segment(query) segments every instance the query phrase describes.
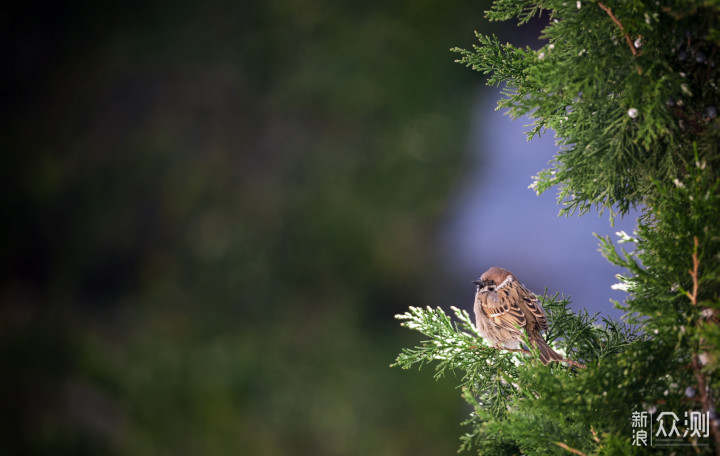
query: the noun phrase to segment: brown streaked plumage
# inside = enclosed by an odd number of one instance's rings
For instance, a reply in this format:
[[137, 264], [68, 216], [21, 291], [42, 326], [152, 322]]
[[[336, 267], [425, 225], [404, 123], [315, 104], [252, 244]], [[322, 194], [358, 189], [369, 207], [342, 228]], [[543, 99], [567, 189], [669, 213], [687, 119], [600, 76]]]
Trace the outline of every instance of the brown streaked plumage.
[[542, 362], [546, 364], [551, 361], [562, 361], [563, 357], [551, 349], [543, 338], [541, 332], [548, 329], [547, 321], [544, 310], [538, 301], [537, 296], [522, 285], [510, 271], [499, 267], [493, 267], [484, 272], [481, 277], [473, 282], [477, 285], [474, 308], [478, 332], [493, 345], [516, 349], [520, 346], [523, 336], [521, 329], [525, 330], [531, 343], [539, 350]]

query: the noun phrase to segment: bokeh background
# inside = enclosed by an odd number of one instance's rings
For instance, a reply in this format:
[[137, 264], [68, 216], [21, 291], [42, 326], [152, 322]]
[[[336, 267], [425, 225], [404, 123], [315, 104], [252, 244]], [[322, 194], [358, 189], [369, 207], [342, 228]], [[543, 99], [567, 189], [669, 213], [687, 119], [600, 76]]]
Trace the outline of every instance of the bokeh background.
[[[435, 382], [430, 371], [408, 372], [388, 368], [401, 348], [417, 343], [419, 336], [401, 328], [393, 317], [411, 305], [472, 308], [471, 281], [492, 264], [507, 266], [538, 292], [545, 286], [580, 297], [577, 305], [611, 313], [613, 272], [597, 252], [591, 231], [611, 230], [606, 219], [591, 218], [597, 229], [557, 218], [552, 194], [538, 199], [526, 186], [555, 150], [551, 139], [526, 145], [520, 122], [492, 112], [498, 93], [482, 89], [483, 77], [455, 63], [450, 46], [471, 47], [474, 29], [494, 33], [517, 44], [531, 42], [541, 25], [489, 24], [482, 18], [489, 2], [306, 0], [149, 2], [18, 2], [4, 14], [1, 185], [5, 203], [0, 292], [0, 454], [147, 455], [455, 455], [466, 411], [452, 378]], [[528, 214], [522, 221], [511, 220], [502, 207]]]

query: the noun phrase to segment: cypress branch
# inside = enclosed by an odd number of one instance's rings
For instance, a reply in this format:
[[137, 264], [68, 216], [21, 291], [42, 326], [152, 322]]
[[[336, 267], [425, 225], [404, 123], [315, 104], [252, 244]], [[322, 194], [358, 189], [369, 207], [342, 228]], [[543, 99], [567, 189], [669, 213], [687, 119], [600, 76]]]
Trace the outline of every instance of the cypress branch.
[[[498, 106], [514, 117], [529, 115], [534, 119], [528, 139], [554, 129], [559, 148], [548, 169], [538, 171], [533, 187], [539, 194], [555, 187], [562, 214], [583, 214], [594, 208], [611, 213], [611, 221], [638, 207], [642, 212], [633, 233], [618, 232], [618, 241], [599, 237], [600, 251], [609, 261], [623, 269], [614, 288], [627, 291], [628, 297], [615, 305], [626, 312], [621, 322], [570, 310], [568, 301], [559, 295], [540, 297], [548, 318], [547, 342], [567, 359], [565, 363], [541, 364], [529, 349], [497, 350], [482, 341], [466, 311], [454, 308], [450, 317], [441, 308], [413, 309], [399, 317], [405, 326], [420, 332], [426, 337], [418, 346], [402, 350], [395, 364], [405, 368], [433, 363], [436, 377], [453, 372], [473, 413], [463, 424], [470, 429], [461, 438], [461, 449], [486, 454], [629, 454], [643, 450], [630, 423], [631, 413], [666, 411], [689, 417], [701, 413], [710, 420], [704, 435], [683, 441], [697, 454], [720, 453], [720, 423], [714, 403], [720, 383], [720, 188], [720, 117], [720, 81], [717, 70], [720, 59], [720, 3], [697, 0], [657, 2], [653, 0], [589, 2], [497, 0], [485, 16], [490, 20], [506, 20], [517, 17], [521, 25], [545, 12], [551, 19], [539, 37], [547, 42], [537, 50], [500, 43], [496, 37], [477, 34], [479, 43], [470, 50], [455, 48], [461, 63], [487, 76], [487, 84], [503, 88]], [[688, 434], [691, 424], [678, 424]]]

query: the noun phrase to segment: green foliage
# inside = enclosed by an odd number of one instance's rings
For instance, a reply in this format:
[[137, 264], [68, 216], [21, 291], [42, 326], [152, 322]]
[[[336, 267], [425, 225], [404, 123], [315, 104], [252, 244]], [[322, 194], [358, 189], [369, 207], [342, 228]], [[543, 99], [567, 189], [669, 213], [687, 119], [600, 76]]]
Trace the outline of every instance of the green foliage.
[[[683, 180], [676, 179], [672, 182], [656, 182], [660, 205], [656, 206], [651, 219], [641, 222], [634, 236], [621, 233], [621, 242], [633, 244], [634, 248], [631, 252], [621, 250], [622, 254], [615, 249], [609, 239], [602, 239], [602, 252], [612, 262], [627, 269], [631, 273], [621, 278], [623, 287], [631, 291], [631, 298], [621, 307], [627, 311], [631, 321], [642, 323], [645, 329], [657, 335], [656, 339], [673, 344], [674, 357], [687, 364], [692, 363], [692, 357], [700, 353], [707, 357], [704, 370], [714, 389], [718, 387], [718, 355], [720, 351], [720, 340], [718, 336], [717, 314], [720, 303], [720, 181], [706, 161], [696, 161], [685, 169]], [[685, 373], [680, 384], [690, 385], [694, 383], [687, 369], [680, 369], [677, 373]], [[693, 275], [697, 261], [697, 277]]]
[[[405, 327], [418, 331], [429, 337], [414, 348], [404, 349], [398, 357], [396, 365], [406, 369], [435, 361], [435, 377], [439, 378], [449, 372], [459, 376], [464, 398], [474, 407], [473, 415], [465, 423], [474, 429], [463, 437], [463, 448], [492, 453], [502, 448], [514, 451], [534, 452], [543, 449], [553, 455], [563, 452], [553, 442], [573, 442], [581, 435], [593, 436], [586, 425], [588, 421], [607, 432], [622, 432], [628, 417], [624, 406], [634, 393], [634, 388], [622, 388], [630, 364], [614, 371], [614, 376], [607, 376], [607, 364], [616, 362], [631, 347], [637, 347], [648, 342], [634, 328], [605, 319], [600, 324], [597, 315], [575, 314], [568, 309], [569, 301], [555, 296], [541, 298], [552, 330], [547, 335], [548, 341], [569, 358], [587, 364], [585, 368], [567, 367], [553, 363], [547, 366], [526, 354], [501, 350], [489, 346], [478, 334], [467, 312], [453, 307], [454, 320], [439, 308], [410, 308], [409, 312], [397, 316]], [[599, 399], [585, 393], [600, 384], [606, 393]], [[604, 413], [604, 407], [610, 407], [615, 413]]]
[[501, 353], [490, 347], [479, 337], [467, 312], [453, 307], [454, 314], [459, 321], [454, 321], [440, 308], [422, 308], [411, 307], [409, 312], [395, 317], [404, 321], [401, 325], [421, 332], [431, 338], [422, 342], [420, 346], [410, 349], [404, 349], [397, 359], [397, 365], [406, 369], [418, 363], [419, 367], [430, 361], [437, 361], [435, 378], [439, 378], [449, 370], [454, 373], [459, 370], [463, 372], [461, 383], [462, 388], [474, 395], [479, 395], [479, 402], [487, 406], [495, 416], [503, 416], [509, 400], [518, 393], [508, 380], [517, 377], [516, 358], [510, 353]]
[[489, 75], [488, 82], [493, 85], [504, 85], [504, 98], [498, 104], [514, 117], [529, 114], [535, 121], [530, 138], [551, 128], [562, 147], [548, 169], [539, 173], [535, 183], [538, 193], [557, 185], [564, 213], [583, 213], [594, 207], [624, 214], [632, 207], [655, 195], [654, 180], [666, 180], [676, 176], [676, 170], [693, 159], [691, 143], [701, 143], [702, 155], [716, 157], [718, 135], [714, 120], [720, 100], [720, 91], [714, 70], [717, 48], [718, 7], [707, 2], [616, 2], [610, 11], [622, 25], [622, 30], [597, 3], [564, 1], [525, 2], [499, 1], [488, 14], [489, 19], [502, 20], [518, 15], [523, 23], [542, 10], [550, 20], [541, 37], [548, 43], [538, 50], [500, 44], [496, 38], [478, 34], [479, 44], [471, 51], [455, 48], [463, 57], [458, 61]]
[[[601, 239], [603, 254], [612, 262], [627, 269], [630, 273], [627, 277], [623, 276], [621, 286], [632, 292], [632, 297], [622, 308], [632, 312], [629, 317], [634, 321], [642, 321], [648, 329], [662, 331], [671, 328], [674, 332], [680, 324], [688, 328], [694, 327], [699, 318], [702, 307], [713, 305], [720, 291], [720, 181], [707, 163], [698, 161], [685, 169], [683, 180], [676, 179], [672, 182], [656, 182], [656, 190], [662, 205], [657, 205], [648, 220], [641, 221], [634, 236], [619, 232], [620, 243], [632, 245], [634, 250], [617, 252], [608, 238]], [[693, 288], [693, 253], [697, 254], [700, 267], [698, 280], [699, 292], [697, 305], [693, 305], [687, 295]], [[653, 316], [651, 320], [643, 321], [643, 315]]]
[[[609, 261], [626, 269], [615, 288], [628, 291], [628, 299], [617, 305], [626, 312], [622, 323], [570, 311], [566, 299], [541, 297], [551, 327], [544, 337], [572, 362], [544, 364], [527, 355], [487, 347], [479, 338], [467, 313], [455, 309], [456, 324], [439, 309], [414, 309], [401, 316], [405, 325], [430, 337], [415, 348], [403, 350], [397, 361], [404, 368], [436, 361], [436, 375], [460, 370], [463, 397], [473, 408], [460, 449], [486, 454], [639, 454], [650, 448], [633, 445], [630, 420], [633, 412], [673, 411], [681, 417], [688, 411], [715, 412], [720, 383], [720, 327], [720, 189], [718, 144], [720, 129], [717, 109], [720, 93], [716, 64], [718, 60], [720, 7], [716, 2], [587, 2], [497, 0], [486, 16], [493, 21], [519, 18], [520, 25], [538, 17], [550, 19], [541, 36], [547, 43], [537, 50], [500, 44], [497, 38], [478, 34], [479, 44], [472, 51], [454, 49], [463, 56], [459, 61], [487, 75], [489, 85], [503, 86], [504, 97], [498, 104], [514, 117], [527, 114], [536, 119], [529, 138], [551, 129], [556, 133], [560, 148], [549, 169], [539, 173], [534, 186], [539, 193], [557, 185], [563, 213], [585, 212], [595, 207], [620, 217], [636, 206], [643, 210], [635, 233], [618, 232], [620, 244], [631, 248], [618, 250], [609, 238], [601, 238], [601, 252]], [[720, 423], [714, 420], [710, 437], [683, 448], [698, 454], [712, 454], [720, 443]], [[678, 447], [653, 447], [654, 452], [674, 454]]]

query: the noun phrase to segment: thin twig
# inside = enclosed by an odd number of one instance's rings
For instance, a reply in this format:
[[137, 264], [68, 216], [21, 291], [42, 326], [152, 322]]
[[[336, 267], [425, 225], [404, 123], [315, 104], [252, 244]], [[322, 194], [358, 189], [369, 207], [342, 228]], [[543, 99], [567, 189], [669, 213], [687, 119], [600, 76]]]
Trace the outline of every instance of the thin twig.
[[625, 31], [624, 27], [622, 24], [612, 12], [612, 10], [601, 2], [598, 2], [598, 6], [605, 11], [612, 20], [620, 29], [624, 34], [625, 39], [627, 43], [630, 48], [633, 55], [635, 56], [637, 55], [637, 51], [634, 46], [629, 36]]
[[[503, 350], [511, 352], [517, 352], [532, 355], [532, 352], [528, 350], [522, 348], [518, 349], [509, 348], [505, 347], [494, 346], [489, 348], [493, 348], [499, 350]], [[580, 368], [585, 368], [587, 365], [568, 359], [562, 359], [560, 360], [550, 360], [557, 362], [565, 362], [575, 367]], [[479, 349], [483, 350], [487, 347], [482, 347], [470, 346], [469, 349]]]
[[556, 445], [570, 452], [579, 456], [588, 456], [583, 452], [581, 451], [570, 447], [564, 443], [560, 442], [554, 442]]
[[505, 350], [511, 352], [518, 352], [526, 354], [532, 354], [532, 352], [528, 350], [520, 348], [521, 349], [515, 349], [503, 347], [495, 347], [498, 349]]
[[696, 235], [694, 238], [693, 265], [693, 269], [688, 271], [691, 276], [693, 280], [693, 289], [692, 293], [688, 292], [686, 294], [690, 300], [693, 306], [697, 306], [697, 297], [699, 285], [698, 271], [699, 269], [699, 261], [697, 253], [698, 251], [699, 241]]
[[511, 352], [518, 352], [528, 354], [533, 354], [529, 351], [524, 349], [515, 349], [497, 346], [488, 347], [476, 346], [470, 346], [467, 348], [472, 349], [476, 349], [483, 350], [490, 349], [503, 350]]
[[[693, 357], [693, 369], [698, 385], [698, 390], [702, 404], [703, 413], [708, 413], [712, 408], [711, 401], [705, 380], [700, 367], [697, 357]], [[716, 420], [710, 420], [710, 426], [716, 446], [716, 455], [720, 455], [720, 428], [715, 424]]]
[[[698, 386], [699, 399], [702, 404], [703, 413], [707, 413], [714, 408], [705, 377], [702, 372], [698, 354], [694, 353], [692, 359], [692, 367]], [[697, 307], [697, 302], [699, 286], [699, 267], [700, 263], [698, 255], [699, 245], [699, 240], [697, 236], [694, 237], [693, 262], [693, 268], [688, 271], [692, 278], [693, 282], [692, 292], [685, 292], [694, 307]], [[710, 425], [711, 430], [716, 446], [716, 454], [720, 456], [720, 426], [716, 425], [716, 420], [711, 420]], [[699, 328], [702, 324], [702, 320], [698, 320], [697, 325]], [[700, 347], [704, 345], [704, 340], [700, 340]]]
[[580, 368], [586, 368], [586, 365], [569, 359], [563, 359], [557, 362], [566, 362], [575, 367]]

